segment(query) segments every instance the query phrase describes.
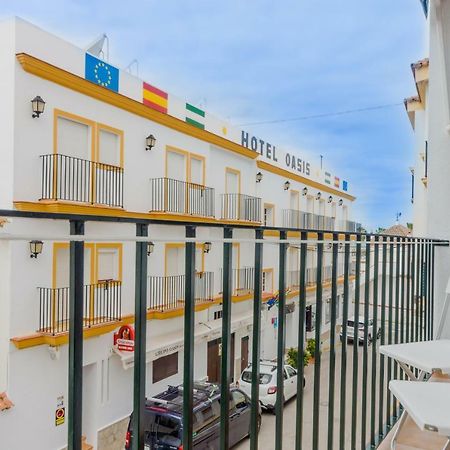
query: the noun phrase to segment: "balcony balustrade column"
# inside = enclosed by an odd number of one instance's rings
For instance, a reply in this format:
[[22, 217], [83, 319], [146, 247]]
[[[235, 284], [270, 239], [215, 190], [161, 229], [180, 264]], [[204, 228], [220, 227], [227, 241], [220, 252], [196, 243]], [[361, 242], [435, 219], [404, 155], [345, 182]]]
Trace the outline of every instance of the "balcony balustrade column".
[[[232, 258], [233, 246], [232, 242], [224, 242], [223, 247], [223, 302], [222, 325], [222, 344], [221, 367], [221, 393], [220, 440], [220, 450], [229, 450], [229, 412], [230, 392], [229, 388], [231, 380], [230, 373], [230, 368], [231, 350], [230, 346], [231, 340], [231, 306], [232, 284]], [[233, 229], [226, 227], [224, 230], [224, 239], [231, 239], [233, 235]]]
[[[185, 289], [184, 332], [184, 361], [183, 384], [183, 449], [188, 450], [193, 450], [193, 391], [194, 387], [193, 383], [194, 373], [194, 345], [195, 323], [195, 266], [196, 246], [195, 242], [186, 242], [185, 247]], [[196, 228], [192, 226], [186, 226], [186, 238], [196, 238]]]
[[[70, 241], [70, 273], [69, 306], [69, 369], [68, 392], [68, 450], [82, 450], [82, 400], [83, 382], [82, 378], [83, 372], [83, 305], [84, 301], [83, 297], [84, 287], [84, 241]], [[74, 220], [70, 222], [70, 235], [84, 235], [84, 222]]]
[[306, 242], [308, 233], [302, 230], [301, 235], [300, 254], [299, 293], [299, 313], [298, 344], [297, 391], [296, 418], [297, 425], [295, 450], [302, 450], [303, 416], [304, 391], [303, 387], [304, 367], [303, 361], [304, 361], [306, 329], [306, 281], [307, 251], [308, 251]]
[[[259, 374], [261, 341], [261, 313], [262, 291], [263, 248], [263, 242], [255, 242], [255, 249], [254, 285], [253, 318], [252, 356], [252, 368], [251, 417], [250, 450], [258, 450], [258, 432], [259, 410]], [[255, 230], [255, 239], [262, 240], [264, 235], [263, 230]]]
[[[146, 349], [147, 307], [147, 242], [136, 242], [135, 288], [135, 339], [134, 362], [134, 373], [133, 424], [133, 431], [132, 450], [144, 450], [145, 440], [145, 390], [146, 368]], [[148, 225], [138, 223], [136, 226], [136, 235], [139, 237], [148, 236]]]

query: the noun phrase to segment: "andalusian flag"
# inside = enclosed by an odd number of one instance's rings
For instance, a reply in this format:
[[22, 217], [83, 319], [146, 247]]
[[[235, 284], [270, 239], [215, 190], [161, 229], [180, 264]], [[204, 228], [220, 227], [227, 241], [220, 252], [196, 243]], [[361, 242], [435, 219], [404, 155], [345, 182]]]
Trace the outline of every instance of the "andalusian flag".
[[340, 179], [339, 177], [335, 177], [334, 180], [334, 186], [338, 188], [340, 187]]
[[329, 172], [325, 172], [325, 183], [327, 184], [331, 184], [331, 174]]
[[168, 106], [168, 94], [165, 92], [147, 83], [143, 82], [143, 104], [151, 108], [163, 113], [167, 114]]
[[188, 103], [186, 103], [186, 116], [185, 121], [188, 123], [201, 129], [205, 129], [205, 111]]

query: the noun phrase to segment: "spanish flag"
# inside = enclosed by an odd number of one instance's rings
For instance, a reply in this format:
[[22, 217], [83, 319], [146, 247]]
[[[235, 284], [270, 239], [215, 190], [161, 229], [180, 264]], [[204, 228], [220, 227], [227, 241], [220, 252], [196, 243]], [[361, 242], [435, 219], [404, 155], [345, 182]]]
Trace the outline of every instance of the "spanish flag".
[[147, 83], [143, 82], [143, 104], [151, 108], [161, 112], [167, 114], [168, 108], [168, 94], [165, 92]]

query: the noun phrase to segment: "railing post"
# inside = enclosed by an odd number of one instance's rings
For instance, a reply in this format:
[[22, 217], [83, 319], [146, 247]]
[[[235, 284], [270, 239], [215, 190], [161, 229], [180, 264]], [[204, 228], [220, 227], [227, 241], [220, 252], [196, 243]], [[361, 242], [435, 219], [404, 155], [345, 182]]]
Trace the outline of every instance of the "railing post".
[[[254, 286], [253, 319], [252, 354], [252, 366], [251, 417], [250, 450], [258, 450], [259, 407], [259, 367], [260, 351], [261, 313], [262, 291], [263, 248], [262, 242], [255, 242]], [[255, 238], [259, 240], [263, 239], [264, 234], [262, 230], [255, 230]]]
[[[193, 450], [193, 388], [194, 366], [194, 344], [195, 322], [195, 260], [196, 246], [195, 242], [186, 242], [185, 247], [185, 292], [184, 333], [184, 362], [183, 385], [183, 449], [188, 450]], [[196, 234], [196, 229], [192, 226], [186, 226], [186, 238], [195, 238]]]
[[299, 293], [299, 317], [298, 340], [298, 353], [297, 388], [296, 421], [296, 439], [295, 450], [302, 450], [303, 417], [304, 389], [303, 387], [304, 367], [303, 363], [304, 359], [306, 330], [305, 329], [306, 307], [306, 276], [307, 254], [307, 232], [302, 231], [301, 234], [300, 254]]
[[[83, 383], [82, 379], [83, 373], [83, 305], [84, 301], [83, 296], [84, 272], [84, 241], [70, 241], [70, 273], [69, 316], [69, 369], [68, 392], [68, 450], [82, 450], [82, 399]], [[70, 235], [84, 235], [84, 221], [70, 221]]]
[[[229, 427], [230, 379], [230, 361], [231, 353], [230, 349], [231, 335], [231, 309], [232, 271], [232, 252], [233, 246], [232, 242], [224, 242], [223, 247], [223, 303], [222, 326], [222, 344], [221, 367], [221, 407], [220, 440], [220, 450], [229, 450]], [[231, 239], [233, 235], [233, 229], [226, 227], [224, 230], [224, 239]]]
[[316, 286], [316, 305], [315, 328], [315, 352], [314, 375], [313, 411], [313, 441], [312, 449], [319, 449], [320, 419], [320, 389], [321, 355], [321, 341], [322, 319], [322, 312], [323, 304], [322, 300], [323, 282], [322, 278], [323, 266], [323, 252], [324, 246], [323, 244], [324, 234], [320, 232], [317, 235], [318, 240], [317, 249], [317, 263]]
[[329, 376], [328, 415], [328, 435], [327, 446], [328, 450], [333, 450], [334, 446], [333, 437], [334, 439], [334, 408], [335, 392], [334, 388], [335, 384], [335, 373], [336, 351], [335, 340], [336, 336], [337, 314], [337, 289], [338, 267], [338, 259], [339, 235], [335, 232], [332, 236], [333, 241], [332, 246], [332, 263], [331, 286], [331, 312], [330, 335], [330, 349]]
[[[144, 420], [145, 410], [145, 389], [146, 367], [146, 339], [147, 317], [146, 311], [147, 271], [147, 242], [136, 242], [135, 288], [135, 339], [134, 362], [134, 383], [133, 414], [133, 431], [132, 450], [144, 450], [145, 440], [145, 424]], [[136, 235], [139, 237], [148, 236], [148, 224], [136, 224]]]

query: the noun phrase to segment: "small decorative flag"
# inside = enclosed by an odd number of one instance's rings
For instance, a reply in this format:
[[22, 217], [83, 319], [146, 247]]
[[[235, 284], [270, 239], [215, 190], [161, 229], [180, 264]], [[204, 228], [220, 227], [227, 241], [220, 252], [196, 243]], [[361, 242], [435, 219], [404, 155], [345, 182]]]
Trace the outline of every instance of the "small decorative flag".
[[334, 179], [334, 186], [339, 188], [340, 186], [340, 178], [336, 177]]
[[115, 92], [119, 92], [119, 69], [111, 65], [106, 62], [86, 53], [85, 58], [85, 79], [105, 88], [109, 89]]
[[143, 104], [151, 108], [163, 113], [167, 114], [168, 108], [168, 94], [165, 92], [147, 83], [143, 82]]
[[343, 181], [342, 186], [344, 191], [348, 191], [348, 183], [347, 181]]
[[327, 184], [331, 184], [331, 174], [329, 172], [325, 172], [325, 183]]
[[204, 118], [205, 120], [205, 111], [202, 110], [188, 103], [186, 103], [186, 116], [185, 121], [188, 123], [201, 129], [205, 129]]

